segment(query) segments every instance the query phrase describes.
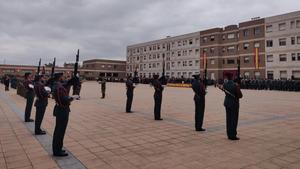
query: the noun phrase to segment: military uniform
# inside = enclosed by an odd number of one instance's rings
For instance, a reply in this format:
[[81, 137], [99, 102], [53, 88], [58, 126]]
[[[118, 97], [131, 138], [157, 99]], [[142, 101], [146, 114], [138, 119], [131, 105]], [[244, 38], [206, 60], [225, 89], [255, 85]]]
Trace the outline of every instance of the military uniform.
[[102, 98], [103, 100], [105, 98], [106, 86], [106, 81], [104, 78], [101, 82], [101, 86]]
[[157, 74], [156, 76], [155, 74], [153, 82], [153, 86], [155, 90], [154, 95], [154, 103], [155, 101], [154, 110], [154, 119], [157, 120], [162, 120], [161, 115], [161, 111], [162, 97], [162, 93], [164, 88], [163, 87], [159, 81], [158, 78]]
[[34, 88], [30, 87], [33, 86], [33, 82], [27, 77], [31, 74], [27, 73], [25, 74], [26, 78], [24, 82], [23, 83], [23, 84], [26, 90], [26, 95], [25, 93], [26, 98], [26, 102], [25, 115], [25, 122], [32, 122], [35, 120], [30, 119], [33, 103], [35, 95], [34, 92]]
[[[73, 99], [74, 98], [69, 97], [66, 89], [61, 82], [56, 81], [54, 84], [54, 89], [53, 94], [56, 104], [54, 108], [53, 114], [56, 118], [56, 123], [54, 132], [53, 136], [53, 140], [52, 147], [54, 156], [64, 156], [68, 155], [62, 150], [64, 137], [68, 122], [70, 109], [70, 104]], [[60, 75], [55, 75], [58, 76]]]
[[194, 92], [194, 96], [195, 110], [195, 130], [198, 131], [204, 131], [206, 130], [202, 128], [204, 115], [205, 107], [205, 95], [206, 93], [204, 84], [199, 80], [199, 76], [195, 75], [194, 74], [195, 79], [192, 84], [192, 88]]
[[131, 108], [133, 99], [134, 89], [135, 88], [133, 84], [133, 82], [131, 78], [128, 78], [126, 82], [127, 94], [126, 92], [127, 98], [126, 107], [126, 111], [127, 113], [131, 113]]
[[35, 102], [36, 111], [35, 124], [35, 134], [38, 135], [45, 134], [45, 132], [41, 130], [41, 126], [42, 120], [43, 120], [47, 105], [48, 105], [48, 101], [49, 93], [45, 90], [44, 85], [41, 81], [37, 81], [34, 86], [34, 88], [36, 95], [37, 98]]
[[6, 76], [4, 80], [5, 90], [5, 91], [9, 91], [9, 87], [10, 81], [8, 76]]
[[232, 80], [228, 80], [223, 86], [225, 90], [226, 90], [235, 96], [235, 97], [232, 96], [226, 93], [224, 94], [226, 94], [224, 102], [224, 105], [226, 109], [226, 123], [227, 133], [228, 139], [232, 140], [236, 140], [240, 139], [237, 136], [237, 129], [239, 114], [239, 99], [242, 98], [242, 94], [239, 85], [235, 84]]

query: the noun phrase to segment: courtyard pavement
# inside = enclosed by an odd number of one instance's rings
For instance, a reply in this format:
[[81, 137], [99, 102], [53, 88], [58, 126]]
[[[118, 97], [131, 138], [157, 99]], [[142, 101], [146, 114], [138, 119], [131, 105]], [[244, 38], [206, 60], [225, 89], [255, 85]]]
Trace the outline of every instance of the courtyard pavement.
[[[51, 150], [51, 142], [55, 123], [55, 119], [52, 114], [54, 105], [54, 101], [50, 99], [42, 126], [48, 133], [44, 136], [33, 136], [33, 129], [34, 123], [23, 123], [25, 99], [16, 95], [16, 91], [12, 89], [8, 92], [4, 92], [4, 86], [0, 84], [0, 169], [47, 169], [62, 168], [79, 169], [83, 168], [100, 169], [236, 169], [300, 169], [300, 93], [273, 91], [261, 91], [243, 90], [244, 97], [240, 104], [240, 115], [238, 131], [239, 141], [231, 141], [227, 140], [225, 128], [225, 110], [223, 105], [224, 95], [220, 90], [213, 87], [208, 87], [206, 99], [206, 106], [204, 124], [205, 132], [194, 132], [194, 114], [193, 91], [188, 88], [175, 88], [167, 87], [163, 94], [162, 115], [163, 121], [153, 121], [153, 88], [148, 85], [138, 85], [135, 90], [132, 110], [135, 112], [130, 114], [125, 113], [126, 95], [125, 84], [117, 83], [107, 83], [107, 98], [100, 100], [100, 85], [95, 82], [83, 82], [81, 94], [81, 100], [72, 102], [69, 123], [66, 134], [64, 145], [70, 156], [66, 158], [53, 158]], [[33, 107], [32, 118], [35, 118], [35, 107]]]

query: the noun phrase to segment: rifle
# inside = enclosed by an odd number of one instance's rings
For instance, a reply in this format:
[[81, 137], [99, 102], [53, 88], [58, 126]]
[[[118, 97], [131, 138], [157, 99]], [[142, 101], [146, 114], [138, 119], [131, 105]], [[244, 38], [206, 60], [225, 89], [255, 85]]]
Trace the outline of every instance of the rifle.
[[165, 75], [165, 56], [163, 55], [162, 59], [163, 57], [163, 63], [162, 64], [163, 68], [162, 77], [158, 80], [160, 81], [162, 85], [167, 85], [167, 79]]
[[39, 64], [37, 70], [37, 75], [41, 74], [40, 73], [41, 62], [41, 58], [40, 57]]
[[237, 82], [240, 86], [241, 83], [240, 72], [240, 57], [238, 57], [237, 62], [238, 66], [237, 64]]
[[203, 59], [204, 73], [203, 82], [206, 90], [207, 86], [207, 58], [206, 53], [205, 51], [203, 55]]
[[221, 85], [217, 84], [216, 86], [221, 90], [232, 97], [236, 99], [236, 96], [228, 91], [229, 90], [223, 89], [225, 88]]
[[56, 61], [56, 59], [55, 57], [52, 65], [51, 76], [51, 78], [54, 78], [54, 74]]
[[79, 54], [79, 48], [76, 55], [76, 61], [74, 67], [74, 77], [77, 76], [78, 70]]

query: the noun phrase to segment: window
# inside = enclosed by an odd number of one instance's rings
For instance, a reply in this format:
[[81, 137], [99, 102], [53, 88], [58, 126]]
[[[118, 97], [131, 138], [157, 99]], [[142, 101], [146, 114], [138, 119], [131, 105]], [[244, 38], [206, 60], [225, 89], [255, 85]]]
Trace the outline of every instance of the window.
[[250, 76], [250, 72], [244, 72], [244, 76], [247, 78], [251, 77]]
[[152, 64], [149, 64], [148, 67], [151, 68], [152, 68]]
[[297, 53], [297, 60], [300, 61], [300, 53]]
[[286, 29], [286, 23], [280, 23], [279, 26], [279, 31], [282, 31]]
[[215, 60], [214, 59], [210, 59], [210, 64], [213, 65], [215, 64]]
[[199, 66], [199, 60], [196, 60], [195, 62], [195, 66]]
[[187, 61], [183, 61], [183, 67], [186, 67], [187, 65]]
[[243, 47], [246, 51], [249, 47], [251, 45], [248, 43], [244, 43], [243, 46]]
[[290, 27], [292, 30], [295, 26], [295, 21], [291, 21], [290, 23]]
[[297, 39], [297, 44], [300, 44], [300, 36], [298, 36]]
[[255, 42], [254, 45], [255, 48], [259, 48], [260, 47], [260, 43], [259, 42]]
[[190, 45], [194, 44], [193, 43], [193, 39], [190, 39], [189, 42]]
[[214, 48], [210, 48], [210, 53], [214, 53]]
[[189, 66], [193, 66], [193, 61], [189, 61]]
[[279, 46], [286, 46], [286, 38], [281, 38], [283, 39], [279, 39]]
[[295, 37], [291, 37], [291, 45], [295, 45]]
[[273, 75], [274, 74], [273, 71], [267, 71], [267, 79], [273, 80], [274, 76], [273, 78]]
[[272, 25], [267, 25], [266, 27], [266, 31], [267, 33], [272, 32], [272, 28], [273, 30]]
[[178, 51], [178, 56], [181, 56], [181, 51]]
[[280, 54], [279, 57], [279, 61], [282, 62], [286, 62], [287, 61], [287, 57], [286, 54]]
[[213, 41], [215, 40], [215, 36], [210, 36], [210, 40]]
[[235, 60], [233, 59], [227, 59], [227, 64], [235, 64]]
[[243, 31], [244, 38], [245, 37], [249, 36], [250, 33], [248, 29], [246, 29], [244, 30]]
[[233, 33], [231, 33], [227, 35], [227, 38], [230, 39], [234, 39], [235, 38], [235, 34]]
[[225, 40], [226, 38], [226, 36], [224, 35], [222, 35], [222, 39]]
[[179, 60], [177, 63], [178, 68], [180, 65], [181, 67], [181, 62]]
[[267, 62], [273, 62], [273, 55], [267, 55]]
[[210, 78], [210, 79], [215, 80], [215, 73], [212, 72]]
[[260, 78], [260, 72], [255, 72], [254, 74], [257, 80], [258, 79]]
[[260, 35], [261, 33], [261, 28], [259, 27], [255, 27], [254, 30], [254, 35]]
[[178, 43], [178, 46], [181, 46], [181, 41], [176, 42]]
[[171, 67], [175, 67], [175, 62], [172, 62], [171, 65]]
[[296, 54], [294, 53], [291, 54], [291, 59], [292, 61], [296, 61]]
[[234, 46], [230, 46], [227, 48], [227, 52], [234, 52], [235, 51], [235, 47]]
[[297, 20], [296, 23], [296, 28], [300, 28], [300, 20]]
[[266, 41], [267, 45], [265, 46], [269, 47], [273, 47], [273, 41], [272, 40], [268, 40]]
[[190, 50], [189, 51], [189, 55], [192, 55], [192, 52], [194, 51]]
[[285, 80], [283, 79], [287, 79], [287, 71], [280, 71], [280, 79]]
[[196, 55], [199, 54], [199, 49], [196, 49], [195, 51]]
[[244, 63], [250, 63], [250, 58], [251, 57], [248, 56], [244, 57]]
[[203, 42], [207, 42], [207, 37], [204, 37], [203, 40]]

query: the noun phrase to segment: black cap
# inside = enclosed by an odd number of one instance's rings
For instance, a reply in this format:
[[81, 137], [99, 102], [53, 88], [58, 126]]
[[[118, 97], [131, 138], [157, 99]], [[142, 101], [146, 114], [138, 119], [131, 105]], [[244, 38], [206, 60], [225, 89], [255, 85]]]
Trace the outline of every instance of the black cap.
[[25, 76], [26, 79], [30, 74], [31, 76], [31, 73], [30, 72], [26, 72], [24, 76]]
[[231, 72], [226, 72], [225, 75], [225, 77], [229, 78], [227, 79], [232, 79], [233, 75]]
[[159, 77], [159, 75], [153, 75], [154, 80], [155, 79], [158, 79]]
[[62, 75], [63, 77], [63, 73], [54, 73], [54, 78], [57, 79], [61, 77]]
[[199, 79], [200, 78], [200, 74], [195, 74], [192, 76], [196, 79]]

